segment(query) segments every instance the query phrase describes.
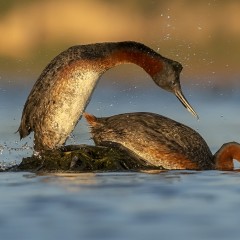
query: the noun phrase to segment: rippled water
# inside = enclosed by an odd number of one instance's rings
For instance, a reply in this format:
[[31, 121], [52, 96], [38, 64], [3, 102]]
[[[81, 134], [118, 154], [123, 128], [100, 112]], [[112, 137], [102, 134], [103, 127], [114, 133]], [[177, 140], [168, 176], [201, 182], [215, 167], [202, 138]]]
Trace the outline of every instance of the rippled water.
[[116, 173], [61, 175], [36, 176], [28, 173], [4, 173], [0, 175], [0, 188], [1, 192], [0, 203], [0, 231], [2, 239], [50, 239], [157, 239], [239, 239], [239, 219], [240, 179], [238, 171], [227, 173], [212, 171], [201, 172], [172, 171], [153, 174], [139, 173]]
[[[142, 173], [117, 173], [45, 175], [40, 176], [29, 173], [0, 173], [0, 239], [139, 239], [239, 239], [240, 230], [238, 222], [240, 211], [239, 203], [240, 197], [240, 175], [238, 171], [232, 172], [208, 171], [203, 172], [187, 171], [170, 171], [166, 172]], [[239, 112], [240, 91], [233, 88], [226, 90], [189, 86], [182, 87], [186, 96], [200, 116], [199, 122], [195, 119], [185, 110], [174, 96], [159, 89], [153, 84], [141, 85], [134, 82], [123, 85], [102, 81], [97, 88], [89, 105], [87, 111], [98, 116], [106, 116], [124, 112], [145, 111], [154, 112], [165, 115], [190, 126], [198, 131], [205, 138], [214, 153], [223, 143], [234, 140], [240, 142]], [[0, 131], [1, 135], [0, 144], [0, 160], [2, 164], [13, 162], [20, 162], [23, 157], [31, 154], [32, 136], [21, 141], [16, 133], [19, 123], [23, 105], [30, 90], [31, 86], [22, 86], [15, 81], [14, 85], [10, 83], [0, 86]], [[86, 122], [82, 120], [78, 125], [69, 142], [92, 144]]]

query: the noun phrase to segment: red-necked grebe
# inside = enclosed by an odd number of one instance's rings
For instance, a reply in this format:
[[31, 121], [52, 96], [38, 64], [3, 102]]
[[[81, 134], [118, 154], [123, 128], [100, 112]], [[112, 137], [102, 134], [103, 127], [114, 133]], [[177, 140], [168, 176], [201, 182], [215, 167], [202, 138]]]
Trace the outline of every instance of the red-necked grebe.
[[127, 42], [102, 43], [74, 46], [61, 53], [50, 62], [43, 71], [33, 87], [28, 97], [23, 110], [20, 126], [18, 130], [21, 138], [25, 137], [34, 131], [34, 149], [37, 151], [45, 149], [53, 149], [59, 147], [64, 144], [69, 135], [73, 130], [90, 100], [91, 95], [101, 75], [109, 69], [117, 65], [125, 63], [133, 63], [138, 65], [144, 69], [152, 78], [157, 85], [163, 89], [175, 94], [181, 102], [191, 113], [197, 117], [196, 113], [190, 105], [182, 93], [179, 77], [182, 67], [180, 63], [166, 58], [141, 43], [126, 41]]
[[141, 112], [139, 113], [127, 113], [104, 118], [98, 118], [85, 112], [84, 115], [90, 125], [92, 135], [94, 142], [98, 145], [103, 145], [110, 146], [115, 143], [119, 144], [132, 153], [133, 153], [144, 160], [148, 163], [155, 166], [161, 166], [167, 169], [209, 170], [213, 169], [222, 170], [233, 170], [233, 159], [236, 159], [240, 161], [240, 144], [233, 142], [224, 144], [213, 156], [205, 140], [194, 130], [184, 125], [166, 117], [157, 114]]

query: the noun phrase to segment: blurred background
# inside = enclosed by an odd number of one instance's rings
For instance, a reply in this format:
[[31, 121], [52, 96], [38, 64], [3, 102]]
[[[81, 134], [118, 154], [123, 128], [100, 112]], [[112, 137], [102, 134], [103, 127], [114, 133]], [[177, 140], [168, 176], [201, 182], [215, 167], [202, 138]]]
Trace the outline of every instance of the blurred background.
[[72, 45], [106, 41], [112, 41], [133, 40], [143, 42], [166, 56], [182, 63], [184, 67], [184, 81], [189, 81], [201, 79], [200, 84], [211, 81], [211, 85], [228, 85], [239, 80], [240, 44], [240, 2], [236, 0], [205, 0], [201, 1], [181, 0], [157, 1], [135, 0], [90, 0], [86, 1], [76, 0], [7, 0], [0, 0], [0, 63], [1, 81], [8, 81], [10, 77], [21, 77], [24, 81], [35, 80], [47, 63], [57, 54]]
[[[112, 69], [103, 75], [86, 110], [97, 116], [107, 116], [127, 112], [144, 111], [153, 112], [170, 117], [191, 127], [200, 133], [209, 145], [213, 153], [225, 142], [234, 141], [240, 142], [240, 106], [240, 0], [72, 0], [0, 0], [0, 167], [21, 162], [22, 158], [32, 155], [33, 135], [20, 140], [17, 131], [20, 122], [23, 106], [32, 87], [43, 69], [53, 57], [70, 46], [95, 42], [133, 40], [144, 43], [166, 57], [179, 61], [184, 67], [181, 76], [181, 81], [184, 94], [199, 115], [199, 120], [191, 116], [173, 95], [158, 88], [144, 71], [135, 65], [123, 65]], [[0, 173], [0, 231], [1, 239], [46, 239], [115, 239], [155, 239], [200, 239], [235, 240], [239, 239], [239, 197], [240, 191], [239, 172], [220, 172], [216, 171], [192, 172], [171, 171], [159, 174], [118, 173], [88, 174], [81, 174], [77, 177], [60, 175], [36, 176], [29, 173]], [[87, 125], [83, 118], [78, 124], [70, 138], [68, 143], [78, 144], [82, 143], [93, 144]]]
[[[32, 144], [31, 136], [19, 142], [19, 136], [15, 133], [19, 125], [24, 104], [31, 89], [41, 72], [51, 59], [70, 46], [98, 42], [132, 40], [142, 42], [166, 57], [179, 61], [184, 67], [181, 76], [183, 91], [188, 99], [200, 116], [200, 121], [196, 121], [179, 103], [177, 99], [170, 94], [160, 90], [143, 70], [134, 65], [122, 65], [108, 71], [101, 79], [89, 105], [87, 111], [99, 116], [106, 116], [126, 112], [143, 111], [156, 112], [186, 124], [200, 132], [214, 151], [224, 142], [233, 140], [240, 141], [239, 123], [240, 115], [239, 107], [240, 97], [240, 72], [239, 68], [240, 58], [240, 0], [204, 0], [200, 1], [184, 0], [170, 0], [166, 1], [156, 0], [90, 0], [86, 1], [76, 0], [0, 0], [0, 130], [1, 138], [0, 144], [5, 149]], [[78, 143], [88, 142], [90, 138], [87, 124], [82, 121], [78, 125], [73, 134]]]

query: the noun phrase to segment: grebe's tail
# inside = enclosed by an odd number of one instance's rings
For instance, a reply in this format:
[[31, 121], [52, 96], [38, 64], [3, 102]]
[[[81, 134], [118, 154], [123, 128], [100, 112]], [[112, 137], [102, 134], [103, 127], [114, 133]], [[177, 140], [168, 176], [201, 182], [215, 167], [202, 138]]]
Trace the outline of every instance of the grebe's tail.
[[21, 121], [20, 125], [18, 129], [15, 133], [19, 132], [20, 137], [20, 141], [23, 137], [24, 138], [29, 135], [32, 130], [31, 129], [26, 123], [24, 116]]
[[97, 125], [97, 118], [93, 115], [89, 113], [85, 112], [84, 114], [83, 112], [83, 115], [87, 121], [90, 125], [90, 126], [94, 126], [93, 127]]

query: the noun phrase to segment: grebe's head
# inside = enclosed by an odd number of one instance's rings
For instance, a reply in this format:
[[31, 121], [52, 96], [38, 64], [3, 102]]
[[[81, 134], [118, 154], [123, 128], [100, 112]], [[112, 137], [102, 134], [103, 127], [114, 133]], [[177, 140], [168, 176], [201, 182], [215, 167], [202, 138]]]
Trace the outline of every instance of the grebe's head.
[[181, 64], [175, 61], [169, 60], [170, 59], [166, 59], [163, 63], [163, 68], [157, 73], [153, 76], [153, 79], [158, 86], [167, 91], [174, 93], [176, 97], [180, 100], [184, 107], [186, 107], [188, 111], [198, 118], [198, 115], [189, 103], [183, 94], [181, 89], [180, 78], [180, 74], [183, 68]]

